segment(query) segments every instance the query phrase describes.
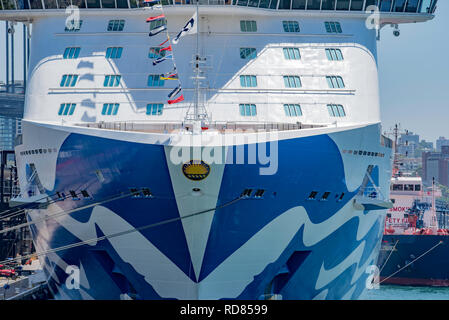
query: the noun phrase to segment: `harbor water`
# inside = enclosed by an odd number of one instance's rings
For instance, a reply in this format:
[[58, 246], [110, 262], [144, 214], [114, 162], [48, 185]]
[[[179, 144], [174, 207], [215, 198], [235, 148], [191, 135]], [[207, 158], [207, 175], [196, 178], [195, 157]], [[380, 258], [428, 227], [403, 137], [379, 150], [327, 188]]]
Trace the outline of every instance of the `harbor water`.
[[426, 286], [419, 287], [405, 286], [385, 285], [381, 285], [379, 289], [374, 289], [368, 290], [359, 298], [362, 300], [449, 300], [449, 287], [424, 287]]

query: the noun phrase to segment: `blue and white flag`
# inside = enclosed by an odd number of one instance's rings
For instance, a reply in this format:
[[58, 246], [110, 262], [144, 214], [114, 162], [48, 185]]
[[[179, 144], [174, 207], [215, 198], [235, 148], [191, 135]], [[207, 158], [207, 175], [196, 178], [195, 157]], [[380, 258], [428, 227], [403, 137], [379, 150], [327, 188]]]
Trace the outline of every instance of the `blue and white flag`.
[[162, 25], [162, 26], [156, 28], [150, 31], [149, 36], [154, 36], [158, 34], [167, 29], [166, 25]]
[[177, 44], [180, 38], [185, 35], [188, 34], [193, 34], [197, 33], [197, 14], [195, 13], [189, 20], [182, 29], [172, 41], [173, 44]]
[[174, 89], [174, 90], [168, 94], [168, 98], [171, 99], [181, 92], [182, 88], [181, 89], [181, 85], [179, 85], [175, 88]]
[[168, 56], [162, 57], [157, 59], [153, 61], [153, 64], [154, 66], [168, 59], [172, 59], [172, 56], [170, 55]]

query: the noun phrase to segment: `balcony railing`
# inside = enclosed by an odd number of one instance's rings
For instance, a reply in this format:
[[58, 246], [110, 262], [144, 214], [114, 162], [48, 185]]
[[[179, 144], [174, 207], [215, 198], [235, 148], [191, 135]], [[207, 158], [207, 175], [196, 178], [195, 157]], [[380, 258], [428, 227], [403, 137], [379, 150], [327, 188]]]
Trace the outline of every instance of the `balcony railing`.
[[[162, 5], [194, 5], [198, 2], [199, 5], [223, 5], [253, 7], [277, 10], [298, 10], [321, 11], [365, 11], [370, 6], [374, 5], [378, 7], [381, 12], [406, 13], [422, 13], [433, 14], [436, 8], [437, 0], [161, 0]], [[64, 9], [71, 5], [77, 6], [82, 9], [131, 9], [145, 7], [143, 0], [0, 0], [0, 10], [18, 10], [49, 9]]]

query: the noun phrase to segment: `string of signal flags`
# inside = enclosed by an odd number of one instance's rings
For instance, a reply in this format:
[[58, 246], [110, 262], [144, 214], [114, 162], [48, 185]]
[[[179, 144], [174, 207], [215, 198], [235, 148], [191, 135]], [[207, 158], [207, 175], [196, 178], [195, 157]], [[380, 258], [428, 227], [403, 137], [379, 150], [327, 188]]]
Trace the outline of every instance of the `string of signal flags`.
[[183, 28], [179, 32], [174, 39], [170, 41], [170, 38], [167, 29], [165, 15], [163, 12], [163, 8], [160, 0], [144, 0], [146, 7], [152, 10], [157, 10], [161, 11], [161, 14], [149, 17], [146, 20], [147, 23], [152, 23], [154, 27], [149, 31], [149, 36], [152, 37], [165, 32], [166, 36], [166, 40], [159, 44], [158, 48], [150, 49], [156, 58], [152, 63], [155, 66], [167, 60], [171, 60], [173, 64], [173, 67], [171, 71], [165, 73], [158, 78], [161, 80], [171, 80], [178, 81], [178, 85], [168, 94], [168, 104], [174, 104], [184, 100], [181, 83], [178, 76], [176, 64], [173, 55], [173, 51], [172, 44], [176, 45], [179, 41], [181, 37], [187, 34], [192, 34], [197, 33], [197, 15], [196, 13], [188, 20]]

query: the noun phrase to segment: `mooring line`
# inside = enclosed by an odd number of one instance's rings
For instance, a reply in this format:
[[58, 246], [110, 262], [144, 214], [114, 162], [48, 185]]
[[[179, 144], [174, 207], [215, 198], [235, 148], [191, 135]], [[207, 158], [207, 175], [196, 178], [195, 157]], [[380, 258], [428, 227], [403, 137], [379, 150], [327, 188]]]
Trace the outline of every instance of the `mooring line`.
[[400, 240], [396, 240], [396, 242], [392, 249], [391, 250], [385, 262], [381, 268], [379, 272], [379, 275], [387, 263], [393, 252], [396, 246], [399, 241]]
[[381, 281], [378, 283], [380, 284], [385, 281], [392, 277], [396, 274], [398, 273], [407, 267], [433, 250], [440, 245], [443, 244], [443, 241], [440, 240], [438, 243], [428, 250], [412, 261], [389, 276], [385, 278]]
[[26, 259], [37, 256], [44, 256], [50, 253], [54, 253], [60, 251], [84, 245], [86, 244], [98, 242], [103, 240], [112, 238], [147, 229], [159, 226], [192, 217], [212, 211], [223, 208], [227, 206], [231, 205], [245, 198], [243, 197], [238, 197], [228, 202], [216, 207], [204, 210], [187, 215], [186, 216], [173, 218], [150, 224], [135, 228], [130, 229], [112, 234], [94, 238], [51, 249], [22, 256], [12, 259], [8, 260], [0, 261], [0, 264], [4, 264], [8, 262], [15, 261], [19, 261], [23, 259]]

